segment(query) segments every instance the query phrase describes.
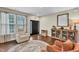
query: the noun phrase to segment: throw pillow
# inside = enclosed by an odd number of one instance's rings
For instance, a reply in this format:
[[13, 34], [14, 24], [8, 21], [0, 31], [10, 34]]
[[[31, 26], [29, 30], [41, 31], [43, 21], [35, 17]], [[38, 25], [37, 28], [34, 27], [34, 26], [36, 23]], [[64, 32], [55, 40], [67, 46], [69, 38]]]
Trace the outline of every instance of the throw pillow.
[[55, 40], [54, 44], [59, 47], [62, 48], [63, 44], [64, 43], [58, 40]]
[[63, 50], [66, 51], [72, 50], [74, 46], [72, 42], [70, 42], [72, 41], [68, 39], [67, 41], [63, 43]]

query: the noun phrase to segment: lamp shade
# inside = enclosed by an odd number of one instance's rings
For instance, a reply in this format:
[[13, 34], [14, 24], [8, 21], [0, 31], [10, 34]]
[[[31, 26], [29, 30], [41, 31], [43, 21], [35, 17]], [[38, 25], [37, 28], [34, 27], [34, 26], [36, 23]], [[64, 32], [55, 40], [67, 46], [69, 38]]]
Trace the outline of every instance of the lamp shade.
[[75, 24], [79, 24], [79, 19], [74, 19], [71, 21]]

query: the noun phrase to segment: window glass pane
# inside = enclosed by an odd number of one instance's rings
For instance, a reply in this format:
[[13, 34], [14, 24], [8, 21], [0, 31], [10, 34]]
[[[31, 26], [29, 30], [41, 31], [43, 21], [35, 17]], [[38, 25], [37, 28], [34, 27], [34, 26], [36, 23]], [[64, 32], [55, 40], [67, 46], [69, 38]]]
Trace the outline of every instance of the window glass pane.
[[1, 18], [1, 13], [0, 16], [0, 24], [2, 24], [1, 21], [2, 23]]
[[24, 26], [22, 25], [18, 25], [19, 29], [18, 27], [19, 31], [23, 31], [24, 30]]
[[17, 16], [17, 21], [18, 29], [19, 31], [23, 31], [24, 29], [24, 20], [25, 20], [24, 16]]
[[1, 21], [2, 23], [1, 18], [1, 13], [0, 16], [0, 34], [2, 33], [1, 29], [2, 31], [1, 25]]
[[1, 14], [0, 18], [1, 26], [0, 31], [1, 29], [1, 35], [3, 35], [7, 34], [6, 30], [7, 32], [7, 22], [6, 17], [6, 13], [1, 13], [0, 16]]
[[9, 15], [9, 23], [14, 23], [14, 15]]
[[15, 27], [14, 29], [15, 25], [15, 15], [13, 14], [1, 13], [0, 16], [0, 34], [4, 34], [2, 35], [7, 34], [14, 33], [15, 31]]
[[14, 24], [9, 24], [10, 33], [14, 32]]
[[18, 16], [17, 19], [17, 24], [20, 25], [24, 25], [24, 17], [22, 16]]
[[1, 25], [0, 23], [0, 27], [1, 31], [0, 29], [0, 35], [2, 33], [1, 29], [2, 31]]
[[13, 14], [9, 14], [9, 24], [8, 22], [9, 26], [8, 24], [9, 28], [8, 26], [9, 30], [8, 32], [10, 33], [14, 33], [15, 31], [15, 26], [14, 28], [15, 24], [15, 20], [14, 22], [15, 18], [15, 15]]

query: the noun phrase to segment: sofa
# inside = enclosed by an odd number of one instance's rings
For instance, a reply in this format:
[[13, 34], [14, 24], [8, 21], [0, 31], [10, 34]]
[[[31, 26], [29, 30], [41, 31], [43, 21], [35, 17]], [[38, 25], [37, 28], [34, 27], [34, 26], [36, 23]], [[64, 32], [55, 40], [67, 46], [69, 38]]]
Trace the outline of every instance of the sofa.
[[55, 41], [53, 45], [48, 45], [46, 50], [49, 52], [79, 52], [79, 43], [74, 43], [70, 40], [69, 39], [64, 42], [57, 40]]

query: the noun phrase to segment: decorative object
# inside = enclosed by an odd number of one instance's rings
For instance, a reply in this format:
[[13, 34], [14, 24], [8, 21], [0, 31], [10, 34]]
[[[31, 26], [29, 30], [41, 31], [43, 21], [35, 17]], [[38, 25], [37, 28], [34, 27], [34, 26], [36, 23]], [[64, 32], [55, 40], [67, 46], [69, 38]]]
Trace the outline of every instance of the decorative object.
[[54, 32], [50, 34], [54, 36], [55, 36], [56, 26], [53, 25], [51, 29], [51, 31]]
[[65, 29], [63, 28], [65, 27], [61, 26], [61, 30]]
[[47, 37], [48, 35], [48, 31], [46, 30], [41, 30], [41, 35]]
[[66, 26], [64, 27], [69, 26], [69, 13], [65, 13], [67, 14], [63, 14], [57, 15], [57, 26], [61, 26], [59, 27], [64, 26]]
[[52, 30], [56, 30], [56, 26], [52, 26]]
[[72, 25], [70, 23], [69, 28], [71, 31], [72, 29]]
[[71, 19], [69, 22], [69, 28], [71, 31], [73, 27], [73, 23]]

